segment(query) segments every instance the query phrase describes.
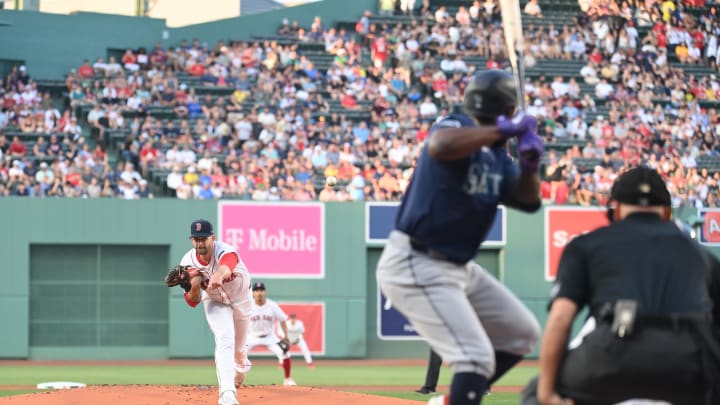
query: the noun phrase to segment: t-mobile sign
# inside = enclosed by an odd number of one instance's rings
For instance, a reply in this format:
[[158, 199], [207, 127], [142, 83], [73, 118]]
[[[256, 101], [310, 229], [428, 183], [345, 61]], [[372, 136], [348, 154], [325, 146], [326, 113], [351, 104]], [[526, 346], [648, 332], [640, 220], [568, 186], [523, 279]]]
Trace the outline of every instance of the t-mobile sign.
[[272, 278], [324, 278], [324, 205], [320, 203], [259, 203], [227, 201], [220, 201], [218, 208], [218, 238], [236, 248], [239, 255], [253, 277]]

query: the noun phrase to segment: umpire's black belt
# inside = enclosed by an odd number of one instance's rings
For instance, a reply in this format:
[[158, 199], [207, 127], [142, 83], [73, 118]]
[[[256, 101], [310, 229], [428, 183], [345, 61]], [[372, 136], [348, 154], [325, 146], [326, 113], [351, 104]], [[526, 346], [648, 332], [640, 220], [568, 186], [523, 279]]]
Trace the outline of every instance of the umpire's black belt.
[[449, 261], [453, 262], [447, 256], [440, 252], [429, 247], [422, 242], [416, 239], [411, 237], [410, 240], [410, 244], [413, 250], [423, 253], [431, 257], [440, 260]]
[[[706, 314], [671, 314], [667, 315], [639, 315], [634, 322], [634, 326], [671, 330], [688, 329], [699, 322], [708, 322], [712, 319]], [[601, 322], [608, 323], [613, 323], [613, 314], [595, 317]]]

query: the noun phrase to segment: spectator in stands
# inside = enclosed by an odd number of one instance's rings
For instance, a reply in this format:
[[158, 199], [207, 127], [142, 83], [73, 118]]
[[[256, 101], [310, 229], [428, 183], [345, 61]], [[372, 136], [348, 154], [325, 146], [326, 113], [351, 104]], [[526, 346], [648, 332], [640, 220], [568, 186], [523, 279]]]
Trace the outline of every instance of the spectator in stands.
[[[145, 177], [151, 176], [151, 166], [143, 167], [143, 151], [158, 150], [155, 167], [178, 168], [179, 179], [198, 177], [190, 184], [174, 181], [177, 198], [233, 196], [250, 199], [262, 182], [267, 199], [315, 198], [313, 184], [323, 183], [312, 171], [313, 162], [334, 172], [344, 185], [355, 180], [350, 160], [361, 167], [368, 160], [377, 176], [360, 171], [365, 184], [354, 188], [337, 187], [336, 198], [368, 199], [399, 198], [407, 183], [409, 170], [379, 168], [384, 160], [403, 167], [412, 164], [417, 141], [423, 141], [429, 126], [458, 102], [472, 64], [503, 67], [503, 47], [497, 2], [473, 2], [469, 9], [435, 9], [429, 15], [429, 2], [423, 1], [420, 12], [443, 23], [429, 26], [420, 20], [404, 25], [374, 24], [366, 13], [356, 26], [357, 42], [339, 27], [328, 28], [316, 21], [306, 28], [284, 20], [278, 32], [285, 35], [304, 31], [303, 38], [321, 40], [332, 60], [329, 70], [297, 45], [233, 42], [210, 47], [195, 39], [164, 51], [160, 45], [150, 53], [130, 50], [139, 68], [117, 65], [109, 80], [91, 81], [84, 91], [80, 72], [68, 74], [69, 99], [72, 107], [51, 125], [53, 113], [31, 81], [2, 98], [8, 127], [24, 124], [27, 130], [73, 132], [73, 114], [84, 118], [96, 100], [109, 128], [128, 132], [119, 161], [134, 163]], [[588, 64], [579, 73], [595, 89], [561, 78], [546, 84], [544, 77], [527, 82], [527, 93], [534, 102], [527, 111], [544, 117], [547, 136], [594, 139], [563, 154], [569, 203], [599, 203], [604, 180], [622, 167], [606, 164], [611, 172], [589, 175], [593, 167], [574, 166], [571, 159], [613, 157], [609, 162], [656, 160], [668, 177], [682, 178], [677, 190], [706, 204], [713, 192], [687, 191], [691, 173], [679, 171], [686, 148], [699, 166], [699, 155], [720, 153], [717, 137], [699, 127], [715, 128], [718, 121], [712, 109], [700, 111], [695, 99], [718, 99], [718, 81], [688, 78], [673, 68], [676, 50], [686, 44], [688, 61], [715, 59], [717, 38], [710, 23], [701, 39], [696, 30], [707, 19], [683, 19], [684, 11], [676, 7], [667, 23], [642, 5], [590, 3], [576, 26], [527, 26], [528, 54], [538, 61], [545, 58], [588, 59]], [[46, 153], [90, 165], [98, 160], [74, 133], [67, 141], [48, 141]], [[645, 12], [658, 23], [642, 43], [632, 21], [624, 25], [604, 17], [616, 15], [625, 20]], [[205, 84], [235, 87], [226, 95], [197, 97], [194, 89]], [[71, 186], [55, 187], [54, 193], [91, 195], [89, 179]], [[218, 165], [205, 168], [204, 151], [225, 155]], [[119, 181], [111, 177], [110, 185], [100, 187], [100, 195], [119, 194]], [[123, 184], [123, 193], [142, 195], [142, 184]], [[155, 120], [156, 111], [181, 117], [186, 121]], [[651, 107], [657, 97], [673, 103], [668, 109]], [[593, 89], [604, 95], [605, 105], [595, 105]], [[600, 108], [609, 116], [589, 125]], [[97, 75], [110, 67], [92, 66]], [[659, 147], [657, 154], [649, 154], [654, 142]], [[712, 177], [700, 182], [709, 190]], [[672, 36], [671, 53], [663, 52], [669, 41]], [[360, 58], [362, 49], [371, 56], [370, 60]], [[318, 145], [326, 158], [315, 156]], [[135, 114], [125, 123], [122, 114]], [[75, 170], [65, 161], [62, 170]], [[11, 81], [18, 84], [19, 68]], [[680, 139], [693, 147], [675, 144]], [[675, 41], [681, 35], [691, 41]]]
[[396, 0], [379, 0], [378, 12], [380, 16], [391, 16], [394, 12], [395, 8]]
[[437, 117], [438, 113], [438, 109], [437, 105], [433, 102], [431, 97], [429, 96], [424, 99], [423, 103], [419, 107], [420, 118], [426, 122], [433, 121]]
[[[27, 148], [25, 144], [20, 140], [19, 136], [14, 136], [12, 142], [9, 147], [8, 154], [10, 157], [17, 158], [23, 158], [27, 153]], [[20, 161], [15, 161], [18, 162]]]
[[542, 18], [542, 11], [540, 5], [538, 4], [538, 0], [529, 0], [526, 4], [524, 8], [524, 12], [528, 15], [534, 17]]
[[413, 15], [415, 10], [416, 0], [399, 0], [400, 4], [400, 10], [403, 14], [408, 15]]
[[15, 78], [14, 84], [18, 86], [18, 90], [22, 91], [31, 81], [31, 77], [27, 71], [27, 67], [25, 65], [21, 65], [18, 69], [17, 75]]
[[94, 70], [92, 65], [91, 67], [89, 60], [85, 59], [83, 63], [78, 69], [77, 72], [79, 76], [83, 79], [87, 79], [91, 78], [95, 75], [95, 71]]

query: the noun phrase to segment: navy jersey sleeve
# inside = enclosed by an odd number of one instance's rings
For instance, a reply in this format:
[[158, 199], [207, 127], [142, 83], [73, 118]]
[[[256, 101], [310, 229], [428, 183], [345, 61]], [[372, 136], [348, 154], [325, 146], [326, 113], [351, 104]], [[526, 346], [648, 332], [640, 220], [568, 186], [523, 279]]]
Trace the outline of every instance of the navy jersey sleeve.
[[560, 297], [569, 299], [576, 303], [579, 311], [588, 302], [590, 293], [589, 288], [589, 279], [588, 270], [583, 247], [583, 237], [577, 237], [570, 242], [565, 248], [562, 254], [558, 268], [557, 277], [554, 287], [553, 300]]
[[432, 135], [437, 129], [446, 128], [476, 127], [477, 126], [473, 120], [468, 116], [460, 114], [451, 114], [435, 123], [430, 130], [430, 135]]

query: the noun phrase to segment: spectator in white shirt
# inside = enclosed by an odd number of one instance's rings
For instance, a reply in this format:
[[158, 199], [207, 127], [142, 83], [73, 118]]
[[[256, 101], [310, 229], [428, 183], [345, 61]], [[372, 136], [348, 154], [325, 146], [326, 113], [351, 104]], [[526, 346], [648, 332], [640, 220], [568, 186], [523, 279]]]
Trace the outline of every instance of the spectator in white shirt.
[[636, 49], [638, 44], [638, 42], [639, 34], [632, 21], [630, 21], [625, 28], [626, 33], [628, 38], [628, 45], [630, 49]]
[[688, 61], [691, 63], [698, 63], [702, 57], [702, 53], [700, 49], [698, 48], [694, 42], [692, 42], [689, 47], [688, 50]]
[[421, 118], [428, 120], [436, 117], [438, 113], [438, 109], [435, 103], [433, 103], [432, 98], [428, 96], [421, 104], [419, 110]]
[[599, 80], [597, 71], [593, 65], [592, 62], [588, 62], [580, 71], [581, 76], [583, 76], [585, 82], [589, 84], [597, 84]]
[[524, 11], [527, 15], [535, 17], [542, 17], [542, 13], [541, 8], [538, 3], [538, 0], [531, 0], [524, 6]]
[[183, 175], [180, 171], [179, 166], [174, 166], [172, 172], [168, 174], [166, 181], [167, 188], [171, 191], [171, 196], [173, 197], [177, 196], [177, 189], [182, 185], [183, 181]]
[[447, 11], [446, 7], [442, 4], [437, 10], [435, 13], [435, 18], [436, 22], [441, 23], [442, 23], [449, 19], [449, 14]]
[[463, 60], [459, 58], [457, 54], [453, 51], [448, 53], [447, 57], [443, 58], [440, 66], [441, 70], [449, 74], [453, 73], [458, 72], [466, 73], [468, 69], [466, 64]]
[[684, 168], [695, 168], [697, 167], [697, 163], [695, 159], [690, 155], [688, 151], [685, 151], [683, 155], [680, 160]]
[[261, 113], [259, 114], [257, 119], [261, 124], [266, 125], [274, 124], [276, 122], [275, 115], [270, 112], [269, 108], [265, 107]]
[[537, 98], [536, 98], [531, 106], [528, 106], [527, 110], [528, 114], [538, 118], [541, 117], [547, 117], [547, 111], [541, 99]]
[[603, 79], [595, 87], [595, 94], [596, 98], [601, 99], [607, 99], [613, 92], [613, 86], [608, 83], [607, 80]]
[[243, 116], [242, 118], [238, 120], [235, 124], [235, 128], [238, 135], [238, 139], [242, 141], [246, 141], [251, 137], [253, 127], [249, 120], [247, 116]]
[[408, 151], [407, 145], [403, 145], [398, 138], [394, 138], [392, 142], [392, 146], [388, 152], [388, 160], [395, 163], [400, 164], [404, 162], [406, 158]]
[[568, 124], [567, 130], [570, 135], [579, 139], [585, 139], [587, 135], [588, 129], [587, 123], [583, 120], [581, 116], [578, 116]]
[[185, 145], [182, 150], [178, 153], [180, 162], [186, 165], [190, 165], [195, 163], [196, 161], [196, 155], [194, 151], [190, 149], [189, 145]]
[[564, 96], [568, 93], [568, 85], [563, 80], [563, 76], [556, 76], [553, 81], [551, 85], [551, 89], [553, 90], [553, 96], [556, 98], [560, 98]]

